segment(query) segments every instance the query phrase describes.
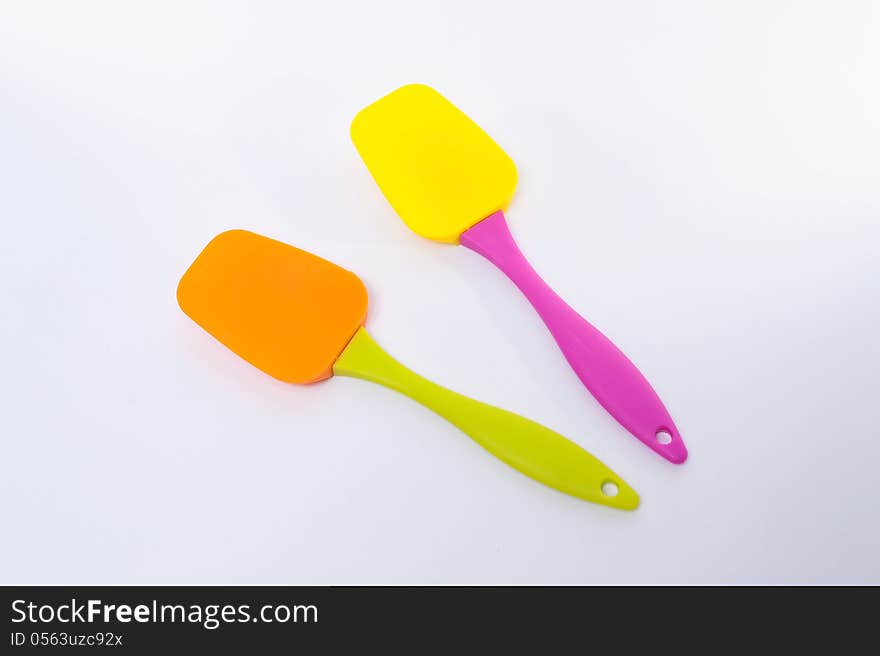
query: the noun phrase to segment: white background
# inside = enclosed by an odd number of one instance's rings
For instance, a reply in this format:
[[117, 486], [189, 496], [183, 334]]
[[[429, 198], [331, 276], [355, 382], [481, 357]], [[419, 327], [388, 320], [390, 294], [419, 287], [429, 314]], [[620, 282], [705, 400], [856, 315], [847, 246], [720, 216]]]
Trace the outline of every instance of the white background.
[[[880, 4], [873, 2], [386, 2], [234, 3], [5, 2], [0, 9], [0, 268], [2, 362], [0, 579], [4, 582], [413, 583], [651, 583], [880, 582], [880, 84]], [[622, 474], [643, 496], [636, 513], [615, 512], [546, 489], [500, 463], [438, 417], [402, 396], [358, 380], [340, 378], [309, 387], [285, 386], [245, 364], [203, 333], [176, 307], [175, 288], [181, 273], [212, 235], [235, 226], [254, 230], [312, 251], [360, 274], [370, 290], [370, 332], [401, 361], [442, 384], [536, 419], [575, 439]], [[535, 314], [509, 281], [470, 250], [431, 243], [409, 232], [386, 204], [349, 141], [348, 124], [358, 108], [409, 81], [434, 85], [483, 126], [518, 162], [521, 186], [507, 216], [522, 248], [549, 283], [620, 346], [651, 379], [684, 435], [692, 456], [681, 468], [668, 464], [619, 428], [580, 385]]]

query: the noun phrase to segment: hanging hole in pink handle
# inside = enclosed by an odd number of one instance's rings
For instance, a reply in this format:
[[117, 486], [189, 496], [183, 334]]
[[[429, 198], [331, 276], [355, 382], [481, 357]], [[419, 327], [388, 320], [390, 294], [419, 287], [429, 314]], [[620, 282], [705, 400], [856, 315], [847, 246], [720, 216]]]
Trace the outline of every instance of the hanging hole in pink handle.
[[619, 493], [619, 489], [616, 483], [612, 481], [606, 481], [602, 483], [601, 488], [603, 495], [610, 497], [615, 497]]
[[671, 443], [673, 439], [671, 434], [667, 430], [661, 429], [656, 432], [655, 436], [658, 443], [662, 445], [667, 445]]

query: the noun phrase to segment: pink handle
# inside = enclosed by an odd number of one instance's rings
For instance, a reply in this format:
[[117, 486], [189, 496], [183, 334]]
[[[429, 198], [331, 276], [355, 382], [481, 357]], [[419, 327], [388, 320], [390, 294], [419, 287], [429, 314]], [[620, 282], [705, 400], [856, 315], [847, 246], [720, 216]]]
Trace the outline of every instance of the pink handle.
[[460, 240], [463, 245], [487, 258], [509, 277], [526, 296], [546, 324], [576, 374], [604, 408], [637, 438], [672, 463], [682, 463], [687, 459], [688, 452], [675, 425], [659, 397], [642, 374], [614, 344], [564, 302], [540, 277], [521, 253], [510, 232], [503, 213], [498, 211], [463, 233]]

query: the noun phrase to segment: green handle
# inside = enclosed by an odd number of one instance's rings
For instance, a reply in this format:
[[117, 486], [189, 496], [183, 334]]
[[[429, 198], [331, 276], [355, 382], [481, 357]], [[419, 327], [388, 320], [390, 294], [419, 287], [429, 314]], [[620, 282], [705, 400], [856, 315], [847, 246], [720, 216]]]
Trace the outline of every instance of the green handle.
[[403, 366], [384, 351], [361, 327], [333, 365], [334, 374], [364, 379], [381, 384], [409, 396], [454, 424], [492, 454], [524, 474], [553, 488], [579, 498], [620, 509], [631, 510], [638, 506], [639, 497], [633, 489], [600, 461], [579, 446], [555, 432], [521, 416], [474, 400], [446, 389], [422, 377]]

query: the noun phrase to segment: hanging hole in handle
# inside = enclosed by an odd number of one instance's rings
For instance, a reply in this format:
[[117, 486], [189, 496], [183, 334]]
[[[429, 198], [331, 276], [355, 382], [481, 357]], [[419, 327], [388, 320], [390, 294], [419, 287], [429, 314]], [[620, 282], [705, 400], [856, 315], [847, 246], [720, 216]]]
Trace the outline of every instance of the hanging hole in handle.
[[671, 433], [664, 429], [656, 431], [655, 437], [658, 443], [662, 445], [667, 445], [671, 443], [673, 439]]
[[616, 483], [612, 481], [606, 481], [602, 483], [601, 488], [602, 494], [609, 497], [615, 497], [619, 493], [619, 489]]

